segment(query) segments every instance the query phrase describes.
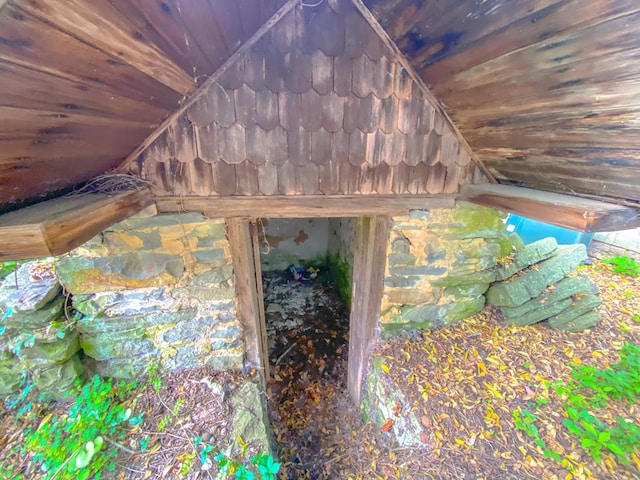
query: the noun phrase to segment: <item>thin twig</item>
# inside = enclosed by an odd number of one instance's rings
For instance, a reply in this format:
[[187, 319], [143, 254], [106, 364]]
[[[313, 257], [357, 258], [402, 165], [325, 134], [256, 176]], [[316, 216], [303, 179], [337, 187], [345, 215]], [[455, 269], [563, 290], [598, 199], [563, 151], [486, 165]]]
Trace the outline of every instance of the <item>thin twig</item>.
[[275, 363], [275, 365], [273, 366], [277, 367], [283, 359], [297, 344], [298, 343], [294, 341], [279, 357]]

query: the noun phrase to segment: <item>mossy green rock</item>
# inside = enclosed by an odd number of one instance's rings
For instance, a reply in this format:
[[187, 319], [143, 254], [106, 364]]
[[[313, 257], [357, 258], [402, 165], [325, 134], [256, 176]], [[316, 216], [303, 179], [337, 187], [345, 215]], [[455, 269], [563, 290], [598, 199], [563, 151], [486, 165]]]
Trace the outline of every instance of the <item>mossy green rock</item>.
[[552, 317], [548, 321], [549, 325], [555, 328], [559, 328], [563, 325], [568, 323], [594, 309], [600, 305], [603, 301], [598, 296], [590, 294], [579, 297], [566, 311]]
[[[261, 394], [257, 384], [250, 382], [245, 382], [237, 391], [233, 393], [231, 400], [233, 415], [231, 423], [232, 429], [230, 437], [235, 441], [239, 436], [245, 442], [258, 446], [261, 451], [270, 452], [268, 420], [266, 414], [266, 407], [263, 402]], [[235, 447], [240, 447], [236, 443]]]
[[22, 370], [17, 370], [12, 373], [0, 373], [0, 398], [6, 397], [6, 396], [18, 391], [20, 389], [22, 382]]
[[49, 394], [56, 398], [62, 398], [67, 392], [72, 390], [78, 380], [83, 380], [85, 370], [79, 355], [77, 353], [67, 361], [61, 364], [48, 368], [39, 370], [33, 373], [32, 376], [34, 383], [40, 392]]
[[413, 307], [404, 307], [401, 312], [398, 322], [386, 323], [380, 325], [385, 331], [391, 332], [402, 330], [423, 329], [436, 328], [451, 324], [475, 314], [482, 310], [486, 301], [482, 295], [478, 297], [465, 299], [459, 299], [455, 302], [442, 305], [426, 304]]
[[5, 312], [10, 308], [17, 312], [32, 312], [41, 309], [61, 293], [61, 286], [55, 276], [44, 276], [37, 280], [33, 280], [30, 272], [32, 267], [35, 262], [29, 262], [21, 265], [16, 271], [17, 274], [8, 276], [0, 285], [0, 308]]
[[590, 311], [568, 322], [561, 324], [556, 325], [554, 328], [561, 330], [572, 332], [581, 332], [587, 329], [595, 327], [601, 320], [600, 314], [596, 311]]
[[450, 239], [486, 238], [499, 238], [503, 236], [504, 226], [503, 219], [506, 214], [500, 211], [491, 208], [472, 206], [474, 207], [460, 207], [453, 209], [452, 215], [454, 223], [441, 225], [436, 224], [429, 227], [430, 229], [439, 233], [443, 238]]
[[558, 244], [554, 238], [548, 237], [537, 241], [527, 245], [519, 251], [515, 253], [510, 263], [506, 263], [502, 266], [496, 269], [496, 280], [499, 281], [505, 280], [522, 270], [530, 266], [538, 263], [551, 257], [557, 252]]
[[465, 275], [456, 276], [454, 275], [434, 280], [430, 283], [434, 286], [444, 288], [448, 287], [466, 285], [489, 284], [495, 281], [495, 273], [487, 270], [488, 271], [481, 271]]
[[534, 324], [558, 314], [566, 310], [572, 303], [572, 299], [566, 299], [553, 303], [544, 305], [535, 310], [531, 311], [524, 315], [517, 317], [509, 318], [508, 322], [521, 326], [531, 325]]
[[153, 326], [175, 324], [192, 319], [196, 316], [197, 309], [185, 309], [174, 312], [159, 312], [128, 316], [109, 317], [105, 316], [97, 317], [84, 317], [77, 322], [77, 327], [78, 331], [84, 334], [95, 336], [103, 333], [128, 331], [134, 328], [144, 329]]
[[496, 283], [489, 288], [486, 295], [488, 301], [491, 305], [514, 307], [521, 305], [540, 294], [549, 286], [557, 282], [573, 271], [587, 258], [585, 245], [581, 244], [575, 245], [562, 245], [558, 247], [558, 254], [538, 264], [537, 268], [533, 268], [510, 280]]
[[44, 368], [65, 362], [81, 348], [78, 339], [78, 333], [74, 331], [68, 334], [57, 342], [53, 343], [43, 343], [37, 342], [31, 347], [23, 347], [20, 351], [18, 355], [20, 359], [28, 370], [32, 370], [36, 368]]
[[95, 362], [95, 367], [96, 373], [103, 377], [122, 378], [138, 378], [147, 375], [152, 368], [158, 366], [160, 358], [154, 353], [147, 353], [137, 356], [122, 358], [113, 358], [109, 360]]
[[573, 295], [584, 294], [597, 294], [599, 290], [596, 284], [587, 275], [578, 275], [566, 277], [548, 288], [538, 296], [523, 304], [517, 307], [501, 307], [502, 313], [508, 318], [512, 318], [521, 317], [531, 311], [541, 307], [547, 304], [551, 304], [567, 298]]
[[507, 257], [513, 255], [517, 252], [524, 248], [524, 243], [519, 235], [515, 233], [510, 234], [497, 240], [497, 244], [500, 250], [499, 257]]
[[61, 295], [59, 295], [39, 310], [28, 312], [15, 311], [10, 315], [3, 319], [0, 323], [1, 324], [11, 328], [16, 328], [22, 330], [43, 327], [48, 325], [52, 322], [58, 320], [63, 317], [63, 309], [65, 298]]
[[83, 334], [80, 338], [80, 344], [85, 354], [99, 361], [117, 358], [124, 358], [143, 354], [158, 353], [158, 350], [149, 338], [144, 338], [145, 330], [140, 328], [116, 332], [105, 332], [95, 336]]

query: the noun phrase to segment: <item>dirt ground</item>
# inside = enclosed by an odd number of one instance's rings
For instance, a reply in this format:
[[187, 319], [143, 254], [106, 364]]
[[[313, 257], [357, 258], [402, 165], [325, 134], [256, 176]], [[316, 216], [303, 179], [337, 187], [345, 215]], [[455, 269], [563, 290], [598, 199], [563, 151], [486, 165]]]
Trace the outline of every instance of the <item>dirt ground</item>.
[[[640, 479], [638, 450], [624, 466], [605, 452], [599, 464], [590, 458], [562, 424], [562, 401], [548, 385], [570, 378], [571, 364], [592, 365], [603, 368], [615, 363], [625, 341], [640, 345], [640, 279], [612, 274], [611, 267], [597, 261], [584, 269], [601, 288], [603, 322], [594, 329], [577, 335], [538, 325], [527, 327], [506, 326], [499, 312], [490, 308], [454, 326], [378, 344], [375, 354], [385, 357], [385, 372], [411, 405], [401, 411], [415, 413], [425, 428], [424, 448], [398, 448], [389, 440], [393, 425], [381, 429], [363, 422], [346, 394], [346, 367], [348, 331], [347, 311], [335, 297], [332, 286], [318, 282], [290, 284], [284, 276], [264, 279], [272, 375], [266, 392], [270, 419], [282, 467], [279, 479], [436, 479], [440, 480], [581, 479]], [[115, 458], [116, 469], [101, 478], [135, 479], [158, 478], [221, 479], [212, 456], [229, 442], [231, 409], [228, 398], [252, 373], [222, 373], [198, 369], [163, 376], [161, 381], [148, 382], [135, 390], [135, 411], [145, 414], [143, 423], [128, 431]], [[65, 405], [36, 405], [29, 414], [19, 415], [16, 409], [0, 409], [0, 466], [12, 465], [13, 478], [35, 479], [43, 477], [28, 452], [21, 454], [20, 447], [26, 428], [36, 428], [48, 413], [65, 414]], [[537, 415], [537, 426], [546, 446], [559, 453], [561, 461], [547, 457], [533, 439], [514, 427], [513, 410], [527, 408]], [[640, 425], [640, 411], [635, 404], [610, 405], [612, 412]], [[216, 447], [209, 457], [201, 457], [202, 446], [193, 444], [195, 438]], [[248, 445], [247, 457], [254, 453]], [[142, 439], [147, 443], [141, 452]]]

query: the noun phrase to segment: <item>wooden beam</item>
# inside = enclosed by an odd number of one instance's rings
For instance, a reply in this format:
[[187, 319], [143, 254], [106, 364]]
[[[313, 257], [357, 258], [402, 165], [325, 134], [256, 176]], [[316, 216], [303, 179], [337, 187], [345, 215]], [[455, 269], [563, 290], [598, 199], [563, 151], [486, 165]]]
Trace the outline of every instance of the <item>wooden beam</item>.
[[506, 211], [551, 224], [583, 232], [590, 232], [613, 231], [636, 228], [640, 226], [640, 209], [576, 196], [549, 192], [506, 185], [498, 185], [485, 184], [481, 185], [462, 185], [459, 200], [469, 201], [473, 203]]
[[358, 217], [370, 215], [387, 215], [392, 216], [407, 215], [410, 210], [418, 210], [453, 207], [457, 195], [326, 195], [271, 196], [181, 197], [156, 197], [155, 201], [159, 212], [201, 212], [212, 218], [250, 217], [257, 218], [296, 218], [319, 217]]
[[287, 2], [259, 29], [223, 63], [223, 65], [215, 72], [175, 111], [155, 130], [146, 138], [144, 142], [133, 151], [127, 157], [118, 168], [118, 171], [125, 172], [129, 167], [138, 157], [142, 153], [179, 117], [185, 112], [210, 89], [228, 69], [241, 59], [243, 55], [255, 45], [260, 39], [266, 33], [298, 4], [300, 0], [287, 0]]
[[386, 261], [386, 254], [390, 224], [390, 217], [380, 216], [359, 218], [356, 227], [353, 275], [352, 309], [350, 319], [348, 370], [347, 387], [350, 395], [356, 406], [360, 406], [363, 381], [372, 348], [376, 338], [376, 331], [379, 319]]
[[227, 232], [233, 264], [237, 304], [237, 316], [243, 328], [243, 338], [245, 345], [245, 360], [252, 366], [260, 370], [260, 374], [263, 382], [267, 379], [264, 369], [267, 353], [262, 350], [260, 315], [258, 295], [256, 284], [256, 275], [253, 250], [248, 220], [241, 218], [226, 219]]
[[480, 158], [474, 152], [456, 125], [449, 116], [442, 106], [441, 102], [437, 99], [418, 74], [412, 65], [396, 44], [362, 0], [352, 0], [353, 4], [378, 35], [383, 42], [393, 53], [397, 60], [420, 89], [433, 106], [443, 117], [455, 134], [459, 142], [461, 148], [466, 150], [474, 163], [478, 166], [491, 182], [496, 183], [496, 179]]
[[36, 258], [63, 254], [82, 244], [110, 226], [136, 213], [152, 203], [153, 198], [148, 189], [144, 189], [111, 195], [93, 193], [83, 195], [63, 197], [44, 202], [9, 213], [0, 216], [0, 261]]

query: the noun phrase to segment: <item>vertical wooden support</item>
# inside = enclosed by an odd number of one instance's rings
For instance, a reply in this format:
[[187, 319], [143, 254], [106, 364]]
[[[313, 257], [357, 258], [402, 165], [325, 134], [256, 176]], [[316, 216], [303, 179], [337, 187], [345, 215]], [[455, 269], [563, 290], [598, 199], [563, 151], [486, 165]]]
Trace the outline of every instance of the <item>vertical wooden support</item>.
[[261, 331], [265, 322], [260, 323], [260, 307], [256, 283], [256, 276], [253, 247], [250, 233], [249, 220], [241, 218], [231, 218], [226, 221], [227, 231], [233, 263], [236, 290], [238, 318], [243, 327], [243, 336], [246, 352], [246, 361], [259, 370], [263, 381], [266, 386], [266, 369], [267, 365], [266, 352], [262, 348]]
[[258, 234], [258, 227], [255, 219], [252, 219], [249, 224], [251, 239], [253, 250], [254, 276], [256, 287], [258, 306], [259, 338], [261, 350], [261, 357], [265, 380], [268, 381], [270, 376], [269, 370], [267, 337], [263, 287], [261, 269]]
[[348, 391], [355, 404], [360, 406], [362, 386], [367, 364], [376, 335], [376, 331], [379, 320], [386, 260], [386, 252], [389, 234], [390, 218], [383, 216], [358, 218], [356, 227], [355, 248], [353, 272], [353, 283], [352, 308], [350, 318], [350, 331], [348, 365]]

